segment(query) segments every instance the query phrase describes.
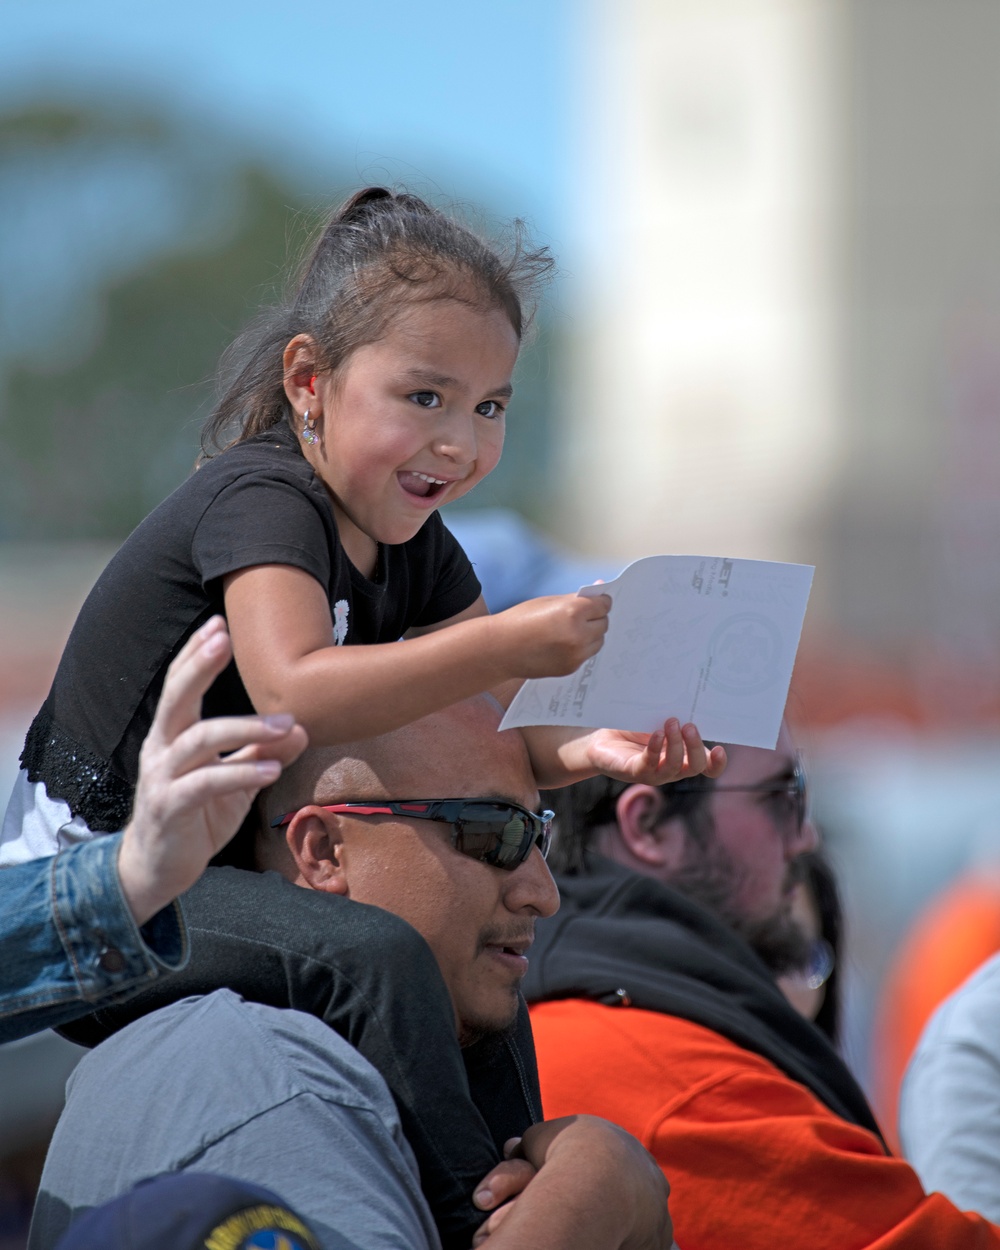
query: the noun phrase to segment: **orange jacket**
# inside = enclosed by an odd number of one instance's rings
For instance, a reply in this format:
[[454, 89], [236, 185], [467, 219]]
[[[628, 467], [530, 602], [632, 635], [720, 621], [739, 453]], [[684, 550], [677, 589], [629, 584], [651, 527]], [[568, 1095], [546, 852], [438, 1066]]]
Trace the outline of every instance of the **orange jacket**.
[[660, 1013], [578, 1000], [558, 1000], [534, 1004], [531, 1009], [546, 1116], [591, 1113], [614, 1121], [636, 1136], [658, 1160], [671, 1185], [670, 1209], [680, 1250], [883, 1250], [1000, 1247], [1000, 1230], [976, 1215], [962, 1213], [940, 1194], [926, 1195], [908, 1163], [886, 1155], [876, 1136], [835, 1116], [806, 1089], [763, 1059], [700, 1025]]
[[1000, 948], [1000, 880], [994, 871], [963, 875], [937, 895], [920, 915], [892, 956], [880, 994], [875, 1028], [873, 1101], [890, 1141], [896, 1141], [900, 1089], [904, 1073], [928, 1020], [940, 1004]]

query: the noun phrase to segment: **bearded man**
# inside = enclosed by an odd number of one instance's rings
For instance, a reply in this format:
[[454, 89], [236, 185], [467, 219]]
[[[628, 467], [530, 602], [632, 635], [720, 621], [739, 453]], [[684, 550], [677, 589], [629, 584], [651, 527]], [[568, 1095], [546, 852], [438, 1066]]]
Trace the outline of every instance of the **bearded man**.
[[721, 781], [698, 778], [660, 787], [593, 779], [547, 797], [557, 813], [558, 836], [550, 858], [563, 901], [558, 915], [540, 921], [524, 990], [530, 1004], [544, 1105], [549, 1116], [581, 1111], [607, 1118], [628, 1130], [649, 1149], [671, 1182], [670, 1207], [677, 1243], [687, 1250], [841, 1250], [921, 1248], [939, 1245], [1000, 1247], [1000, 1230], [936, 1194], [926, 1195], [910, 1165], [890, 1155], [864, 1095], [827, 1038], [786, 1000], [775, 977], [802, 962], [809, 942], [793, 919], [791, 905], [800, 855], [816, 846], [817, 836], [807, 817], [805, 779], [786, 728], [774, 751], [734, 746]]

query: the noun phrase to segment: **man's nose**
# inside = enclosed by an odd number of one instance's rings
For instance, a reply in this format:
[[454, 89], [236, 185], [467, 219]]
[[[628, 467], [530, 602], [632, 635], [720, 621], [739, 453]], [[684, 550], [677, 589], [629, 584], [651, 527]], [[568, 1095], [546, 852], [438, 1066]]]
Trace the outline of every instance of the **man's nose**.
[[791, 837], [787, 840], [786, 855], [790, 859], [809, 851], [814, 851], [818, 848], [820, 841], [818, 831], [810, 818], [806, 817], [802, 823], [793, 833]]
[[546, 862], [537, 847], [533, 847], [528, 859], [510, 874], [503, 901], [510, 911], [527, 911], [539, 917], [549, 917], [558, 910], [560, 903], [558, 889]]

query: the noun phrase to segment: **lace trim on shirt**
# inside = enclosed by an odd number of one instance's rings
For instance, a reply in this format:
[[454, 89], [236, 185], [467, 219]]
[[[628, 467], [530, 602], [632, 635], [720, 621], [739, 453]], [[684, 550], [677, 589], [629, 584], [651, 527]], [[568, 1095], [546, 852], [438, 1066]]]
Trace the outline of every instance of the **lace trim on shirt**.
[[73, 814], [82, 817], [93, 832], [115, 832], [125, 827], [131, 812], [134, 788], [113, 772], [108, 764], [75, 742], [55, 726], [43, 708], [29, 727], [20, 761], [32, 783], [43, 781], [49, 798], [65, 800]]

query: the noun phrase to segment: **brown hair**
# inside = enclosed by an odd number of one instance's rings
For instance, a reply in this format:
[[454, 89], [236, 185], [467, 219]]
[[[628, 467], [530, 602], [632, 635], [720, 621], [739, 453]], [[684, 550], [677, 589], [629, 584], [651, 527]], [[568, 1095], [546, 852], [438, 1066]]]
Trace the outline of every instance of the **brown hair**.
[[[616, 801], [632, 783], [597, 775], [558, 790], [542, 791], [542, 803], [555, 811], [555, 832], [548, 860], [552, 872], [570, 874], [587, 872], [587, 859], [593, 852], [603, 829], [616, 823]], [[715, 781], [701, 774], [685, 780], [682, 785], [668, 783], [658, 787], [666, 800], [659, 818], [664, 823], [673, 819], [682, 820], [689, 834], [698, 845], [704, 845], [710, 831], [707, 801], [714, 789]]]
[[316, 345], [315, 373], [334, 373], [358, 347], [378, 340], [403, 303], [448, 297], [502, 308], [520, 340], [531, 322], [538, 287], [555, 266], [547, 248], [531, 247], [523, 222], [515, 220], [507, 246], [492, 245], [450, 216], [410, 194], [372, 186], [353, 195], [333, 214], [305, 263], [290, 300], [264, 314], [236, 340], [224, 356], [220, 372], [223, 378], [223, 396], [205, 424], [202, 441], [204, 454], [259, 433], [292, 416], [284, 389], [283, 349], [298, 334], [308, 335]]

